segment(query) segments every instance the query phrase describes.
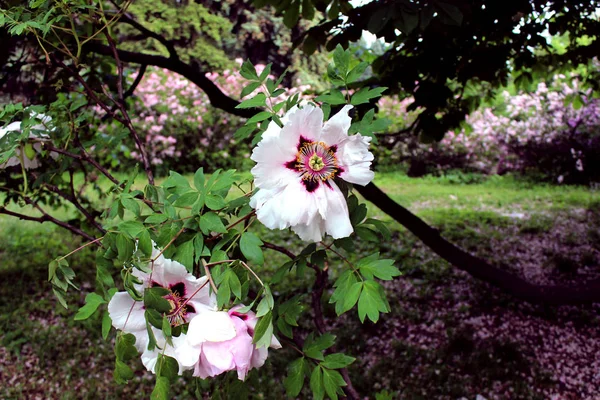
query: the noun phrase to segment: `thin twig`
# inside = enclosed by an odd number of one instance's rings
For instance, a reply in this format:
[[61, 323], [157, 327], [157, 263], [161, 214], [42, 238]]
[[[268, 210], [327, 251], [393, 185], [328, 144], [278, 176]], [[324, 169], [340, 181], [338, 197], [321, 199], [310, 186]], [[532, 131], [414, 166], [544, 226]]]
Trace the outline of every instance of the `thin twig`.
[[206, 275], [209, 281], [214, 292], [215, 293], [217, 293], [217, 288], [213, 280], [209, 270], [208, 265], [204, 259], [201, 260], [201, 261]]

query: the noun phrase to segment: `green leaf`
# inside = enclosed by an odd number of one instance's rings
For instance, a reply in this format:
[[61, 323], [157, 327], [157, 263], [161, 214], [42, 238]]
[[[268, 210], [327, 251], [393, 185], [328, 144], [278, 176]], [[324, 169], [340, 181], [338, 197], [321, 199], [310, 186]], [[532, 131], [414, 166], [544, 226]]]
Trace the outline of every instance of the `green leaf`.
[[373, 89], [371, 89], [364, 87], [357, 92], [352, 95], [350, 104], [357, 105], [361, 104], [368, 103], [370, 99], [380, 97], [383, 92], [388, 89], [385, 87], [380, 87]]
[[157, 213], [151, 215], [146, 218], [144, 222], [147, 224], [153, 225], [160, 224], [167, 221], [168, 217], [164, 214]]
[[263, 121], [271, 117], [271, 113], [267, 111], [262, 111], [250, 118], [246, 123], [248, 125]]
[[150, 400], [170, 400], [170, 383], [168, 378], [164, 377], [158, 377], [156, 381], [155, 386], [150, 396]]
[[302, 14], [304, 18], [305, 19], [309, 21], [313, 19], [315, 14], [315, 10], [311, 0], [303, 0], [302, 7]]
[[205, 177], [204, 173], [203, 168], [200, 168], [195, 172], [194, 177], [194, 185], [198, 192], [203, 192], [205, 183]]
[[346, 100], [343, 94], [338, 90], [332, 90], [329, 94], [321, 95], [315, 98], [315, 101], [327, 103], [331, 105], [333, 105], [346, 104]]
[[337, 393], [344, 394], [339, 387], [346, 386], [346, 384], [341, 375], [338, 371], [333, 370], [323, 369], [323, 382], [327, 395], [333, 400], [337, 400], [338, 398]]
[[253, 339], [253, 343], [255, 343], [257, 348], [270, 346], [273, 333], [272, 317], [272, 313], [268, 312], [266, 315], [259, 319], [258, 323], [256, 325], [254, 334]]
[[235, 107], [241, 109], [250, 108], [265, 107], [266, 105], [266, 94], [261, 92], [251, 98], [243, 101]]
[[379, 253], [376, 253], [360, 260], [357, 265], [361, 273], [365, 278], [370, 280], [376, 277], [382, 280], [391, 280], [395, 277], [401, 275], [401, 271], [393, 265], [396, 260], [390, 259], [379, 259]]
[[369, 65], [369, 63], [362, 61], [364, 62], [361, 62], [352, 69], [348, 74], [346, 81], [348, 83], [352, 83], [356, 81], [362, 76], [366, 69]]
[[355, 233], [362, 239], [366, 241], [376, 242], [380, 242], [379, 238], [374, 231], [364, 226], [357, 226], [355, 229]]
[[120, 384], [123, 384], [134, 377], [133, 369], [126, 364], [120, 360], [115, 360], [115, 368], [113, 374], [115, 381]]
[[163, 354], [159, 354], [158, 357], [156, 367], [156, 376], [161, 377], [167, 378], [170, 382], [174, 382], [177, 379], [179, 371], [179, 365], [176, 359], [170, 357]]
[[227, 229], [222, 222], [220, 217], [216, 214], [212, 212], [209, 212], [202, 215], [200, 219], [200, 227], [203, 233], [207, 234], [211, 232], [223, 233], [227, 233]]
[[166, 313], [170, 311], [172, 307], [168, 300], [163, 297], [169, 294], [169, 290], [161, 287], [156, 287], [152, 288], [146, 288], [144, 291], [144, 304], [147, 309], [152, 309], [157, 311], [161, 313]]
[[243, 255], [254, 264], [261, 265], [264, 263], [264, 259], [263, 252], [261, 247], [263, 243], [256, 235], [250, 232], [244, 232], [241, 237], [240, 242], [240, 249]]
[[349, 51], [345, 51], [342, 46], [338, 44], [335, 49], [333, 55], [334, 63], [336, 67], [339, 71], [342, 77], [345, 78], [348, 72], [350, 60], [351, 56]]
[[374, 226], [382, 235], [385, 240], [390, 240], [391, 238], [391, 233], [389, 229], [386, 224], [382, 221], [372, 218], [368, 218], [364, 223], [364, 224], [368, 224]]
[[245, 60], [242, 65], [240, 70], [240, 74], [245, 78], [249, 80], [259, 80], [259, 78], [254, 66], [251, 62], [250, 60]]
[[123, 232], [127, 233], [130, 237], [135, 238], [136, 238], [141, 231], [145, 230], [145, 228], [141, 222], [135, 221], [125, 221], [118, 224], [118, 229], [122, 232]]
[[318, 366], [313, 369], [310, 380], [310, 387], [313, 393], [313, 398], [316, 400], [320, 400], [324, 398], [325, 391], [323, 381], [323, 372], [322, 367]]
[[[347, 290], [343, 299], [340, 303], [342, 304], [340, 311], [341, 311], [338, 315], [342, 313], [346, 312], [353, 308], [356, 304], [359, 298], [362, 288], [362, 282], [356, 282]], [[337, 303], [336, 305], [336, 311], [338, 310]]]
[[225, 207], [226, 203], [222, 196], [220, 196], [212, 194], [208, 194], [205, 198], [205, 203], [208, 208], [212, 210], [219, 210]]
[[134, 240], [128, 237], [124, 233], [119, 233], [116, 238], [116, 243], [118, 255], [117, 256], [118, 260], [123, 262], [131, 258], [135, 248], [135, 244]]
[[284, 386], [288, 397], [294, 398], [298, 396], [304, 384], [305, 375], [304, 372], [306, 361], [304, 357], [295, 360], [289, 365], [288, 370], [288, 374], [284, 382]]
[[138, 247], [145, 256], [150, 257], [152, 253], [153, 247], [151, 238], [149, 233], [147, 230], [143, 230], [138, 236]]
[[166, 188], [176, 187], [177, 188], [187, 189], [186, 191], [190, 189], [190, 187], [189, 183], [185, 177], [173, 171], [169, 171], [169, 179], [168, 177], [162, 185]]
[[96, 293], [87, 293], [85, 300], [85, 305], [80, 308], [73, 319], [78, 320], [84, 320], [89, 318], [97, 309], [101, 304], [105, 304], [106, 302], [101, 296]]
[[299, 18], [300, 6], [300, 0], [294, 0], [289, 6], [286, 10], [283, 20], [285, 26], [291, 29], [297, 24]]
[[310, 334], [306, 339], [304, 344], [303, 351], [305, 355], [311, 358], [318, 360], [324, 360], [322, 352], [333, 345], [335, 340], [335, 336], [328, 333], [326, 333], [314, 339]]
[[136, 341], [135, 335], [129, 333], [127, 334], [122, 334], [117, 336], [115, 347], [115, 353], [117, 360], [122, 360], [120, 361], [126, 362], [138, 356], [138, 352], [134, 345]]
[[178, 198], [177, 199], [173, 204], [173, 206], [182, 208], [186, 207], [190, 207], [198, 200], [199, 194], [198, 192], [194, 191], [192, 191], [184, 194]]
[[108, 337], [112, 325], [112, 321], [108, 312], [107, 310], [103, 315], [102, 322], [102, 336], [105, 341]]
[[188, 272], [192, 273], [194, 264], [194, 245], [193, 238], [177, 246], [177, 250], [174, 259], [179, 262], [185, 266]]
[[348, 356], [342, 353], [336, 353], [325, 356], [325, 360], [321, 364], [322, 366], [329, 369], [337, 369], [344, 368], [353, 363], [356, 359], [353, 357]]
[[73, 112], [82, 107], [86, 105], [88, 102], [87, 98], [83, 97], [79, 98], [78, 98], [73, 101], [70, 106], [69, 111]]
[[382, 293], [381, 286], [374, 281], [367, 281], [362, 283], [363, 288], [358, 302], [358, 310], [359, 318], [363, 323], [367, 316], [371, 321], [375, 323], [378, 321], [380, 312], [388, 312], [389, 310], [385, 301], [382, 297]]

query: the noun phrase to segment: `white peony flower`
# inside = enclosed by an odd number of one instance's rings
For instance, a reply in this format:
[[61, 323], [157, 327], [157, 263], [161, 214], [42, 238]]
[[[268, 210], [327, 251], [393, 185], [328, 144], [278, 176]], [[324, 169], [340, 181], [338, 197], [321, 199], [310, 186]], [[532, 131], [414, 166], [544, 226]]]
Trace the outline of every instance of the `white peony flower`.
[[[9, 158], [5, 163], [0, 164], [0, 169], [18, 165], [22, 163], [24, 169], [34, 169], [39, 167], [40, 165], [37, 155], [42, 152], [42, 141], [49, 140], [47, 134], [43, 133], [47, 131], [52, 130], [51, 125], [52, 118], [43, 114], [32, 113], [31, 117], [41, 123], [34, 125], [30, 127], [29, 142], [27, 146], [18, 146], [15, 151], [17, 155]], [[21, 131], [22, 121], [16, 121], [0, 129], [0, 140], [10, 132]], [[56, 159], [58, 155], [52, 152], [51, 157]]]
[[301, 109], [295, 108], [289, 111], [282, 120], [285, 125], [281, 128], [272, 121], [250, 158], [257, 163], [252, 170], [256, 186], [260, 189], [252, 198], [250, 204], [256, 211], [258, 219], [270, 229], [284, 229], [291, 227], [303, 240], [319, 242], [326, 232], [336, 239], [349, 236], [353, 231], [345, 198], [333, 178], [339, 178], [354, 184], [366, 185], [373, 179], [374, 173], [370, 169], [373, 156], [368, 149], [371, 138], [358, 134], [351, 136], [347, 135], [352, 121], [347, 112], [353, 107], [347, 105], [323, 125], [323, 111], [310, 104]]
[[[153, 271], [149, 273], [136, 270], [132, 273], [143, 283], [135, 285], [135, 289], [142, 295], [145, 288], [160, 287], [169, 290], [169, 294], [163, 297], [172, 305], [172, 309], [167, 316], [173, 327], [189, 323], [191, 319], [202, 311], [216, 309], [216, 296], [210, 293], [206, 277], [196, 278], [180, 263], [166, 258], [161, 254], [152, 265], [147, 266]], [[136, 301], [126, 292], [119, 292], [114, 294], [108, 305], [108, 311], [114, 327], [127, 333], [133, 334], [136, 338], [135, 346], [142, 354], [142, 362], [149, 371], [155, 372], [155, 367], [159, 353], [176, 358], [176, 348], [185, 341], [185, 335], [181, 333], [180, 337], [173, 337], [173, 346], [169, 345], [161, 330], [151, 327], [159, 347], [148, 351], [149, 339], [146, 324], [144, 302]], [[159, 250], [153, 249], [152, 258], [157, 258]], [[184, 369], [180, 362], [180, 372]]]

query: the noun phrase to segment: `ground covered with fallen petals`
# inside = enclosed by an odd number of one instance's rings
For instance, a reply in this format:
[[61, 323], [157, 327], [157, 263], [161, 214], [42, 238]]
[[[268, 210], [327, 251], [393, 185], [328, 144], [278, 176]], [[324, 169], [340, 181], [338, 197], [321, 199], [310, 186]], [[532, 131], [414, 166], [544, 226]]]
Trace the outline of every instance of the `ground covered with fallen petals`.
[[[332, 308], [325, 308], [328, 325], [338, 336], [339, 346], [359, 359], [349, 370], [360, 393], [373, 398], [376, 391], [387, 390], [399, 399], [504, 399], [600, 399], [600, 305], [559, 307], [535, 306], [520, 302], [446, 264], [398, 225], [392, 224], [393, 240], [380, 244], [357, 244], [365, 256], [376, 250], [396, 259], [404, 275], [385, 284], [392, 310], [376, 324], [360, 325], [354, 310], [337, 319]], [[470, 252], [535, 283], [577, 285], [600, 276], [600, 192], [585, 188], [541, 186], [506, 177], [489, 180], [464, 176], [414, 179], [383, 173], [376, 181], [393, 197], [439, 229], [442, 235]], [[72, 261], [82, 291], [71, 294], [72, 310], [63, 310], [49, 291], [46, 267], [50, 259], [73, 249], [73, 239], [50, 226], [25, 223], [2, 218], [0, 226], [0, 399], [148, 398], [153, 385], [152, 377], [138, 364], [135, 381], [123, 387], [112, 381], [113, 343], [100, 338], [99, 321], [93, 319], [84, 323], [73, 321], [74, 311], [94, 285], [92, 252], [81, 252]], [[249, 378], [250, 398], [283, 399], [282, 380], [286, 364], [294, 352], [284, 349], [274, 354], [260, 374], [252, 373]], [[183, 377], [177, 385], [176, 398], [190, 398], [195, 394], [207, 398], [214, 386], [199, 384]], [[292, 235], [261, 231], [268, 240], [288, 243], [291, 250], [299, 249]], [[378, 209], [370, 209], [371, 216], [387, 219]], [[330, 261], [331, 274], [336, 274], [336, 259]], [[305, 280], [310, 288], [310, 274], [290, 281]], [[312, 319], [308, 313], [303, 323], [309, 328]]]

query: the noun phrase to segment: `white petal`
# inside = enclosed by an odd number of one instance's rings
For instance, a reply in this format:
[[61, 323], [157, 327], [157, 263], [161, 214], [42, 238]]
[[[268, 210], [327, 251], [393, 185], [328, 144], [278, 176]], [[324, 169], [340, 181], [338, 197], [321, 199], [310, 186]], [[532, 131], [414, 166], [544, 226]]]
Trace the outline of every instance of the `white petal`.
[[161, 260], [159, 257], [154, 263], [152, 275], [152, 280], [162, 286], [168, 288], [173, 285], [184, 282], [186, 278], [192, 276], [182, 264], [176, 261], [164, 258]]
[[343, 170], [340, 175], [341, 178], [351, 183], [362, 185], [367, 185], [373, 179], [374, 175], [370, 168], [373, 159], [373, 155], [368, 149], [371, 138], [357, 134], [350, 137], [338, 144], [338, 148], [336, 154], [339, 163]]
[[324, 124], [321, 139], [323, 141], [330, 146], [339, 144], [339, 143], [348, 138], [348, 131], [351, 125], [351, 119], [348, 114], [349, 110], [354, 107], [350, 105], [346, 105], [337, 113]]
[[8, 132], [17, 131], [21, 130], [20, 125], [21, 127], [21, 121], [16, 121], [4, 127], [0, 128], [0, 139], [5, 136]]
[[282, 142], [277, 138], [271, 138], [262, 140], [253, 151], [251, 159], [257, 163], [252, 169], [252, 173], [255, 178], [255, 183], [258, 188], [275, 188], [284, 185], [288, 181], [299, 174], [285, 166], [289, 162], [295, 160], [297, 151], [295, 146], [282, 147]]
[[281, 148], [292, 149], [297, 151], [300, 140], [300, 136], [308, 140], [315, 141], [320, 138], [323, 125], [323, 114], [322, 110], [311, 105], [307, 105], [303, 108], [288, 112], [287, 116], [288, 120], [284, 125], [280, 134]]
[[[185, 368], [193, 368], [199, 362], [202, 346], [201, 344], [196, 346], [191, 345], [187, 339], [187, 335], [184, 341], [181, 345], [177, 346], [175, 351], [176, 357], [181, 364]], [[184, 336], [183, 334], [179, 337]]]
[[312, 242], [317, 242], [321, 241], [323, 236], [325, 232], [325, 225], [323, 220], [320, 215], [317, 214], [312, 221], [307, 224], [299, 224], [291, 228], [303, 241]]
[[121, 330], [128, 332], [145, 331], [146, 327], [146, 322], [144, 316], [144, 309], [143, 302], [137, 302], [126, 292], [118, 292], [113, 295], [108, 305], [108, 311], [114, 327]]
[[348, 208], [345, 197], [335, 183], [332, 180], [330, 183], [331, 187], [327, 187], [324, 189], [327, 199], [327, 203], [328, 207], [326, 216], [323, 216], [327, 233], [331, 235], [335, 239], [351, 236], [350, 235], [354, 231], [350, 221]]
[[236, 331], [230, 316], [227, 312], [217, 311], [204, 311], [199, 313], [190, 322], [187, 335], [187, 339], [188, 343], [195, 346], [205, 342], [221, 342], [229, 340], [236, 336]]
[[282, 346], [281, 344], [275, 336], [276, 335], [273, 335], [271, 341], [270, 346], [271, 348], [278, 349], [282, 348]]

